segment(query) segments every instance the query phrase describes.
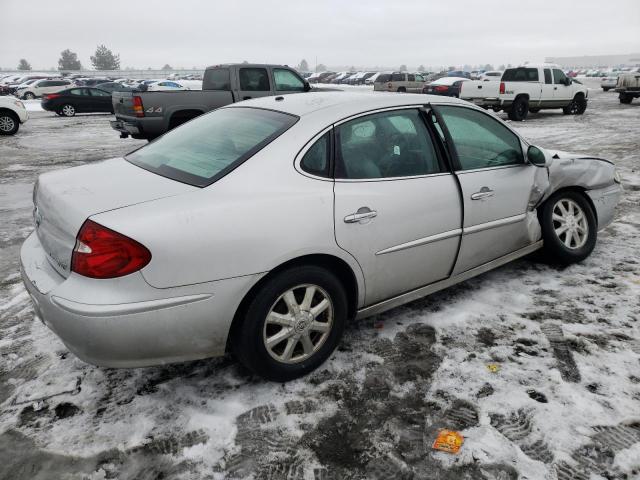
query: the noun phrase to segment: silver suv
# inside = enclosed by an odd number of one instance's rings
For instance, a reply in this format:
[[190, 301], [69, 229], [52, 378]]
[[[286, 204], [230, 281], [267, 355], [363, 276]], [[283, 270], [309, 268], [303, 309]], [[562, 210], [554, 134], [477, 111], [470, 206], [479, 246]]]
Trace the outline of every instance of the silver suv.
[[408, 73], [404, 72], [393, 72], [395, 73], [381, 74], [376, 78], [374, 85], [374, 91], [400, 92], [403, 93], [421, 93], [423, 88], [427, 83], [423, 76], [419, 74]]

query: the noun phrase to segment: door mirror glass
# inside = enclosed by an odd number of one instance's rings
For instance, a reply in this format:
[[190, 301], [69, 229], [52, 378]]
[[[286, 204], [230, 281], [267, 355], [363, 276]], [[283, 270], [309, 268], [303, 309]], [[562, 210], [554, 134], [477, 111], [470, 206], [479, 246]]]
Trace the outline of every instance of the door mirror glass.
[[304, 83], [304, 90], [305, 92], [309, 92], [311, 89], [311, 87], [308, 81], [305, 80]]
[[568, 86], [572, 84], [572, 79], [569, 77], [568, 76], [565, 80], [565, 84]]
[[540, 167], [545, 167], [547, 164], [546, 155], [542, 150], [537, 147], [532, 145], [528, 147], [527, 154], [527, 158], [530, 164]]

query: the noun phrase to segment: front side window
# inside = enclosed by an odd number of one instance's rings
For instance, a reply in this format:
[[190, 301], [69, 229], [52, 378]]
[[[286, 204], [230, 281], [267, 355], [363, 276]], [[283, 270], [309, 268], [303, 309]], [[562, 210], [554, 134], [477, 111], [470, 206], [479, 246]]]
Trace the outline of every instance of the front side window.
[[439, 106], [438, 109], [452, 138], [458, 158], [462, 170], [469, 170], [525, 163], [519, 138], [498, 120], [484, 113], [469, 108], [446, 106]]
[[419, 82], [423, 82], [425, 81], [423, 76], [421, 75], [416, 74], [415, 77], [415, 81]]
[[196, 118], [185, 125], [167, 133], [160, 138], [125, 157], [129, 162], [162, 176], [188, 184], [201, 187], [209, 185], [258, 152], [295, 123], [299, 117], [279, 112], [252, 108], [222, 108]]
[[545, 84], [551, 84], [553, 83], [552, 79], [551, 70], [549, 69], [544, 69], [544, 72]]
[[369, 179], [413, 176], [439, 173], [441, 170], [432, 140], [418, 110], [413, 109], [372, 114], [344, 123], [338, 127], [338, 160], [336, 164], [336, 177], [348, 179]]
[[71, 95], [75, 95], [80, 96], [85, 95], [84, 89], [74, 89], [70, 90], [70, 92]]
[[300, 165], [303, 170], [311, 174], [325, 177], [329, 177], [329, 164], [331, 139], [330, 132], [328, 132], [319, 139], [313, 145], [305, 154], [302, 159]]
[[413, 74], [408, 74], [407, 79], [407, 80], [411, 82], [415, 81], [415, 75]]
[[240, 90], [245, 91], [270, 91], [270, 85], [267, 70], [263, 68], [242, 68], [239, 70]]
[[566, 82], [567, 77], [566, 76], [560, 69], [553, 69], [554, 81], [555, 84], [563, 84], [563, 86]]
[[277, 91], [293, 91], [304, 92], [304, 83], [299, 77], [289, 70], [277, 68], [273, 70], [275, 85]]

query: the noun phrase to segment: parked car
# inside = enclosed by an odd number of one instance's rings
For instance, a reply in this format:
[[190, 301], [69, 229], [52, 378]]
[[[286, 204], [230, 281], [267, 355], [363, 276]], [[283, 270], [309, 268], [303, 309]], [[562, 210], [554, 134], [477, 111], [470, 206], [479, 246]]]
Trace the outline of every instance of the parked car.
[[374, 83], [374, 91], [381, 91], [405, 93], [421, 93], [426, 83], [425, 79], [421, 75], [402, 72], [395, 72], [388, 74], [382, 74], [377, 77]]
[[478, 80], [487, 81], [500, 81], [501, 78], [503, 74], [503, 71], [498, 70], [496, 71], [487, 71], [479, 75]]
[[98, 89], [111, 93], [115, 91], [132, 91], [133, 88], [121, 82], [108, 82], [99, 84]]
[[117, 119], [111, 122], [112, 128], [120, 133], [123, 139], [129, 136], [150, 140], [204, 113], [231, 103], [256, 97], [305, 92], [310, 90], [309, 84], [299, 76], [296, 71], [286, 66], [254, 64], [224, 64], [210, 67], [206, 69], [202, 87], [200, 91], [150, 92], [113, 92], [113, 107]]
[[173, 81], [165, 80], [151, 83], [147, 84], [147, 91], [171, 91], [188, 90], [190, 89], [180, 83]]
[[2, 96], [0, 99], [0, 135], [13, 135], [18, 132], [20, 124], [24, 124], [28, 119], [28, 113], [23, 103], [14, 97]]
[[460, 89], [462, 84], [470, 79], [457, 77], [443, 77], [434, 81], [423, 87], [422, 93], [449, 96], [459, 98]]
[[373, 85], [377, 79], [378, 78], [382, 75], [384, 75], [392, 72], [376, 72], [376, 73], [365, 80], [365, 84], [368, 85]]
[[28, 100], [40, 97], [44, 94], [57, 92], [68, 88], [73, 85], [73, 81], [62, 79], [44, 79], [40, 80], [36, 80], [30, 84], [16, 90], [15, 95], [20, 98]]
[[617, 84], [618, 76], [614, 76], [610, 75], [601, 78], [601, 88], [606, 92], [610, 90], [615, 88]]
[[623, 104], [630, 104], [634, 98], [640, 98], [640, 68], [636, 72], [626, 73], [619, 75], [616, 86], [615, 91], [619, 93], [619, 101]]
[[349, 82], [352, 85], [364, 85], [368, 78], [369, 78], [375, 75], [377, 73], [375, 72], [360, 72], [354, 76], [352, 76]]
[[447, 76], [471, 79], [471, 74], [468, 72], [460, 70], [453, 70], [455, 71], [451, 71], [447, 72]]
[[38, 74], [32, 74], [28, 75], [24, 75], [17, 78], [4, 84], [1, 89], [1, 93], [5, 95], [9, 94], [11, 95], [15, 94], [16, 91], [19, 86], [30, 80], [37, 80], [41, 79], [48, 78], [46, 75]]
[[594, 155], [575, 155], [536, 148], [499, 119], [470, 104], [446, 97], [323, 92], [256, 99], [220, 108], [177, 129], [124, 157], [41, 174], [33, 191], [35, 230], [20, 248], [22, 277], [33, 302], [35, 314], [60, 337], [70, 351], [85, 361], [108, 367], [139, 367], [220, 355], [230, 350], [247, 368], [271, 380], [284, 381], [304, 375], [322, 364], [338, 345], [346, 323], [401, 305], [480, 274], [539, 249], [561, 265], [579, 262], [591, 254], [599, 231], [611, 222], [622, 190], [613, 164]]
[[312, 74], [311, 76], [306, 79], [310, 83], [323, 83], [324, 79], [325, 79], [329, 76], [335, 74], [335, 72], [327, 71], [323, 71], [325, 72], [320, 72]]
[[45, 110], [54, 112], [60, 116], [72, 117], [77, 113], [113, 113], [111, 93], [96, 88], [84, 87], [75, 87], [55, 93], [46, 94], [42, 97], [41, 106]]
[[529, 112], [535, 113], [543, 109], [562, 108], [564, 114], [580, 115], [584, 113], [587, 107], [588, 95], [588, 88], [566, 76], [562, 70], [556, 65], [545, 64], [537, 65], [528, 64], [514, 68], [509, 68], [505, 70], [500, 82], [469, 81], [461, 85], [460, 98], [486, 108], [492, 108], [497, 111], [504, 110], [511, 120], [520, 121], [525, 120]]

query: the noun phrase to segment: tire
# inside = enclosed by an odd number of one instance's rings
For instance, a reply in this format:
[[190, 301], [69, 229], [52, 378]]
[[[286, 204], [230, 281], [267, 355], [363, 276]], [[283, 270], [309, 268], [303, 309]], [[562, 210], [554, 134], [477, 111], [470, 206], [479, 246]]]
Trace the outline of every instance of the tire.
[[619, 100], [621, 104], [631, 104], [633, 97], [629, 95], [623, 94], [621, 93], [619, 96]]
[[[303, 376], [320, 366], [335, 349], [342, 335], [347, 316], [347, 298], [343, 285], [334, 274], [323, 268], [309, 265], [288, 269], [277, 274], [260, 288], [240, 314], [238, 326], [233, 328], [230, 339], [232, 351], [240, 362], [252, 372], [269, 380], [283, 382]], [[304, 299], [313, 286], [316, 290], [311, 299], [310, 307], [305, 307]], [[314, 317], [312, 311], [326, 300], [328, 306]], [[311, 342], [307, 350], [303, 344], [305, 337]], [[276, 341], [269, 348], [267, 339]], [[270, 318], [279, 318], [275, 323]], [[270, 317], [276, 313], [279, 317]], [[292, 311], [299, 312], [293, 316]], [[289, 301], [285, 301], [285, 293]]]
[[527, 117], [529, 109], [529, 103], [527, 98], [523, 96], [519, 96], [521, 97], [516, 97], [511, 106], [508, 113], [508, 118], [513, 121], [524, 121]]
[[538, 113], [540, 110], [540, 108], [530, 108], [529, 111], [531, 113]]
[[65, 104], [60, 108], [60, 112], [62, 116], [68, 117], [72, 117], [76, 115], [76, 110], [74, 106], [70, 104]]
[[23, 95], [23, 99], [28, 100], [32, 100], [36, 98], [36, 96], [31, 92], [27, 92]]
[[610, 89], [610, 87], [604, 87], [602, 88], [604, 92], [608, 92]]
[[18, 116], [14, 113], [10, 111], [2, 111], [0, 114], [0, 135], [5, 136], [14, 135], [19, 129], [20, 124]]
[[565, 107], [563, 107], [563, 113], [566, 115], [582, 115], [586, 111], [587, 105], [587, 101], [584, 96], [579, 94], [575, 96], [573, 100]]
[[[576, 191], [569, 190], [558, 192], [552, 195], [543, 205], [539, 215], [544, 243], [543, 251], [551, 261], [564, 265], [580, 262], [591, 254], [595, 246], [597, 238], [597, 221], [591, 205], [583, 194]], [[568, 230], [561, 230], [568, 225]]]
[[404, 87], [399, 87], [397, 90], [398, 93], [406, 93], [406, 88]]

